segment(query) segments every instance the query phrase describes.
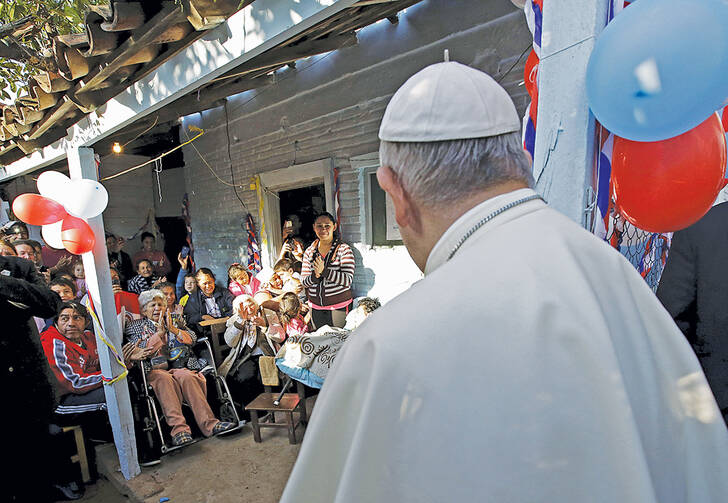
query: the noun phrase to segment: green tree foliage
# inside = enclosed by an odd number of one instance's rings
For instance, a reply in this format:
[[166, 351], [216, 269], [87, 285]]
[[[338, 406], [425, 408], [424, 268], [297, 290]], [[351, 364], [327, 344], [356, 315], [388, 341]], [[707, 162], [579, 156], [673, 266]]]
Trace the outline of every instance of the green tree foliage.
[[6, 101], [11, 98], [11, 93], [16, 94], [27, 85], [30, 76], [44, 69], [53, 69], [54, 64], [50, 52], [53, 37], [58, 35], [82, 32], [84, 16], [88, 6], [100, 3], [104, 0], [0, 0], [0, 100]]

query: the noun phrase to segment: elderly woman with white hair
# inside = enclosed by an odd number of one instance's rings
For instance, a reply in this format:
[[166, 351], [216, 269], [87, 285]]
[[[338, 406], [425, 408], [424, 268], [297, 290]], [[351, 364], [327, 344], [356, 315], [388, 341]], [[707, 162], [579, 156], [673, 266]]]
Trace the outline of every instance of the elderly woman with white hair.
[[186, 367], [185, 359], [191, 356], [190, 346], [196, 341], [196, 334], [184, 325], [179, 329], [179, 322], [175, 323], [168, 309], [164, 293], [156, 288], [140, 293], [139, 302], [142, 319], [132, 321], [125, 327], [125, 336], [129, 342], [138, 347], [155, 349], [150, 358], [142, 363], [148, 370], [147, 377], [160, 403], [167, 422], [171, 429], [172, 443], [177, 446], [193, 442], [191, 431], [180, 408], [183, 400], [190, 405], [198, 426], [205, 437], [218, 434], [236, 427], [233, 423], [223, 422], [216, 418], [209, 405], [206, 397], [207, 389], [205, 377], [201, 374]]
[[241, 402], [243, 416], [247, 418], [248, 413], [244, 410], [244, 406], [263, 391], [258, 362], [260, 356], [275, 356], [279, 348], [279, 344], [285, 339], [285, 333], [279, 322], [277, 315], [274, 311], [261, 307], [251, 296], [244, 294], [236, 297], [233, 302], [233, 316], [226, 322], [225, 342], [233, 349], [218, 369], [219, 374], [227, 378], [228, 385], [235, 400]]

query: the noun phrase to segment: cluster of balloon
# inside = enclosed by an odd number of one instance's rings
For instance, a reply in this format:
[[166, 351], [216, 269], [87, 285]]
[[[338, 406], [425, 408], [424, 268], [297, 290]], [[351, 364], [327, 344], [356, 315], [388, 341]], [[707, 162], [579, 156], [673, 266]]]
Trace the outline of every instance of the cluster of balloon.
[[46, 171], [39, 176], [37, 182], [39, 194], [20, 194], [13, 202], [12, 209], [17, 218], [29, 224], [42, 226], [41, 235], [48, 246], [59, 249], [64, 248], [72, 254], [81, 254], [91, 251], [95, 243], [95, 235], [85, 219], [97, 216], [103, 212], [108, 203], [108, 193], [101, 183], [90, 180], [72, 180], [61, 173], [53, 171]]
[[652, 232], [671, 232], [687, 227], [701, 217], [711, 206], [718, 192], [724, 185], [725, 168], [727, 155], [725, 135], [718, 113], [714, 114], [698, 126], [679, 136], [658, 142], [639, 142], [615, 137], [612, 161], [612, 184], [613, 196], [620, 214], [637, 227]]
[[720, 122], [712, 116], [725, 105], [728, 95], [728, 82], [724, 77], [728, 69], [728, 3], [718, 0], [639, 0], [623, 10], [602, 32], [591, 55], [586, 74], [587, 95], [592, 112], [602, 125], [618, 137], [614, 142], [612, 180], [618, 208], [629, 221], [638, 227], [655, 232], [667, 232], [681, 229], [695, 222], [708, 211], [722, 186], [726, 167], [726, 138]]

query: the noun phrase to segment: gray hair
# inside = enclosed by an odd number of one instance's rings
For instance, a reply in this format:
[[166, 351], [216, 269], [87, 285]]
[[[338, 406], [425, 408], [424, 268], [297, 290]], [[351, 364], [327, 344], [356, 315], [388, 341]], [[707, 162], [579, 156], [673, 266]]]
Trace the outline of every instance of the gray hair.
[[166, 296], [161, 290], [157, 289], [152, 289], [141, 292], [138, 297], [138, 302], [141, 310], [143, 310], [146, 306], [148, 304], [157, 298], [161, 298], [166, 306]]
[[252, 296], [251, 296], [247, 294], [242, 294], [235, 297], [232, 304], [233, 312], [233, 313], [237, 313], [241, 304], [247, 300], [251, 300], [251, 301], [255, 302]]
[[513, 132], [491, 137], [430, 142], [394, 142], [382, 141], [380, 145], [380, 160], [382, 166], [389, 166], [398, 176], [403, 186], [413, 198], [430, 206], [437, 206], [454, 202], [475, 192], [486, 189], [501, 183], [512, 181], [521, 182], [531, 188], [534, 184], [530, 162], [524, 151], [519, 133]]

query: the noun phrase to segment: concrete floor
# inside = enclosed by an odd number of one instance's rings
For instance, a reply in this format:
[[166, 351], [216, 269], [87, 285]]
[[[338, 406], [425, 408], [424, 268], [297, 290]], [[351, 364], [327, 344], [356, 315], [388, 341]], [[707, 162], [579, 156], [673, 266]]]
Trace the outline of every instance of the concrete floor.
[[[203, 440], [163, 457], [159, 465], [142, 469], [142, 474], [127, 482], [120, 473], [118, 459], [113, 443], [97, 447], [97, 461], [100, 474], [108, 480], [101, 480], [87, 489], [87, 494], [82, 501], [98, 503], [158, 503], [161, 498], [168, 497], [170, 503], [201, 503], [245, 501], [254, 501], [258, 503], [273, 503], [279, 500], [298, 453], [304, 429], [301, 425], [295, 430], [299, 444], [289, 445], [286, 429], [265, 429], [261, 431], [263, 443], [254, 443], [251, 426], [245, 425], [241, 432], [227, 437], [217, 437]], [[312, 407], [314, 398], [308, 398], [308, 410]]]

